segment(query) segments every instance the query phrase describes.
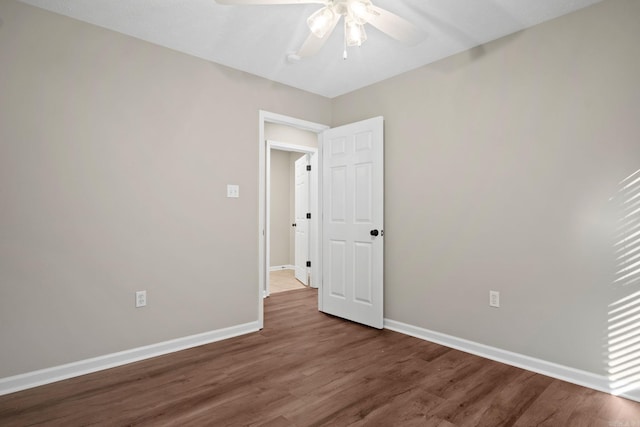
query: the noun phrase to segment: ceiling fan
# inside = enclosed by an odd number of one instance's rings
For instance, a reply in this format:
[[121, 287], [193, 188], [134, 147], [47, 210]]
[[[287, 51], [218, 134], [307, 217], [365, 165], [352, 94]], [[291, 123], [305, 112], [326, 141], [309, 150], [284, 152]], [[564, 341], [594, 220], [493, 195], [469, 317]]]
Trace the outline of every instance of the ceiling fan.
[[408, 45], [416, 45], [427, 36], [424, 32], [403, 18], [388, 11], [372, 4], [371, 0], [216, 0], [218, 4], [233, 5], [271, 5], [294, 4], [320, 4], [325, 5], [308, 17], [307, 24], [310, 30], [310, 34], [294, 57], [301, 58], [311, 56], [318, 52], [328, 39], [342, 17], [344, 17], [344, 59], [347, 59], [347, 46], [360, 46], [367, 38], [364, 24], [369, 24], [393, 38]]

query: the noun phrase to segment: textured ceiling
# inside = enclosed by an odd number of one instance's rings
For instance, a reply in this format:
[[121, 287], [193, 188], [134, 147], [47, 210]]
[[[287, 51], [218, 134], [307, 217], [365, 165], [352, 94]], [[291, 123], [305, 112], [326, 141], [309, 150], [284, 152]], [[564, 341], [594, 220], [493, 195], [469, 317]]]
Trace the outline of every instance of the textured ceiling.
[[375, 0], [374, 4], [401, 16], [426, 31], [429, 37], [415, 47], [407, 47], [367, 25], [368, 40], [360, 47], [349, 48], [349, 58], [343, 61], [342, 30], [340, 24], [320, 52], [313, 57], [292, 62], [287, 59], [288, 54], [296, 52], [309, 34], [305, 21], [321, 5], [231, 6], [220, 5], [211, 0], [20, 0], [26, 3], [224, 65], [331, 98], [352, 91], [501, 37], [593, 4], [602, 0]]

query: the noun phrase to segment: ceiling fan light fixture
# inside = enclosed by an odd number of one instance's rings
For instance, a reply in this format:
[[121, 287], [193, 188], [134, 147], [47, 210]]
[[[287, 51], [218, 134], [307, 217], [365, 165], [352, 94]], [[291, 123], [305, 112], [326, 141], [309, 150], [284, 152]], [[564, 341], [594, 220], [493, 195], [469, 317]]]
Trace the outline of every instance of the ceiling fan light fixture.
[[327, 6], [313, 13], [307, 20], [307, 24], [310, 30], [315, 36], [319, 38], [323, 38], [332, 27], [332, 24], [335, 18], [335, 12], [329, 7]]
[[348, 13], [351, 18], [356, 22], [361, 25], [368, 23], [371, 18], [373, 14], [371, 7], [371, 2], [368, 0], [351, 0], [348, 4]]
[[360, 46], [367, 38], [366, 32], [363, 25], [352, 19], [345, 19], [345, 38], [347, 46]]

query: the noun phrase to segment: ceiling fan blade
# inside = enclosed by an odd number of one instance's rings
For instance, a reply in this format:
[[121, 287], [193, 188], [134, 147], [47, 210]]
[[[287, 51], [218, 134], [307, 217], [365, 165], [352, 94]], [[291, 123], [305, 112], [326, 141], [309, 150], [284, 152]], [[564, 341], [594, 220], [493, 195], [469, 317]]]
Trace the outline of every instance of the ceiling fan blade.
[[226, 5], [268, 5], [291, 4], [326, 4], [326, 1], [322, 0], [215, 0], [216, 3]]
[[426, 33], [408, 21], [393, 13], [373, 5], [371, 5], [373, 12], [371, 17], [368, 22], [371, 25], [395, 39], [411, 46], [418, 44], [426, 38]]
[[310, 34], [296, 54], [297, 56], [301, 57], [307, 57], [312, 56], [318, 52], [326, 42], [334, 30], [342, 15], [336, 14], [330, 28], [327, 32], [324, 37], [320, 38], [311, 33]]

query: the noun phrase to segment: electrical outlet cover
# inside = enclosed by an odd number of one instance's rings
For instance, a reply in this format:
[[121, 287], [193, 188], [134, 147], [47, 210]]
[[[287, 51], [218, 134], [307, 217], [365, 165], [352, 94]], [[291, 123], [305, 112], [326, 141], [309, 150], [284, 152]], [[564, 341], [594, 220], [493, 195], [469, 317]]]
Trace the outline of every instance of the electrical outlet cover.
[[239, 198], [239, 185], [233, 185], [229, 184], [231, 185], [227, 185], [227, 197], [230, 198]]
[[136, 308], [138, 308], [146, 306], [147, 302], [146, 297], [146, 291], [136, 291]]
[[489, 299], [489, 306], [499, 308], [500, 306], [500, 293], [497, 291], [490, 290]]

